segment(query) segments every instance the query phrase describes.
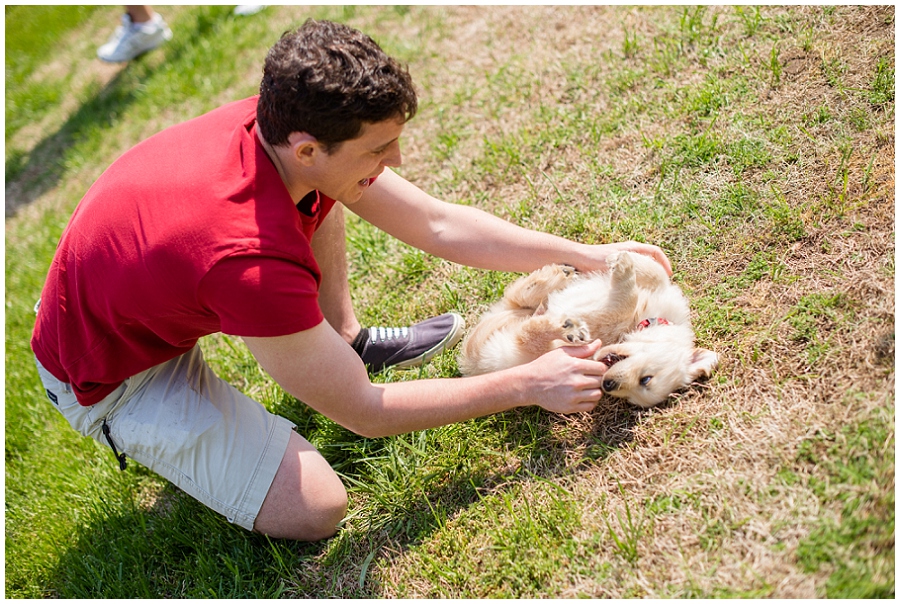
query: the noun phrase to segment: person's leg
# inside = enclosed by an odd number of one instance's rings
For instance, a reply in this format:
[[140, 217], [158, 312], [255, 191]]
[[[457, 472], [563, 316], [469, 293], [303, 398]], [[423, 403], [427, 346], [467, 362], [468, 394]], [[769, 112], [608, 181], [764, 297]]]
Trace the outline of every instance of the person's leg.
[[149, 5], [125, 5], [126, 12], [131, 18], [132, 23], [144, 23], [150, 21], [154, 13], [152, 9]]
[[182, 356], [130, 378], [104, 400], [87, 408], [79, 405], [69, 385], [58, 381], [38, 363], [38, 371], [53, 405], [80, 434], [91, 437], [116, 452], [119, 461], [110, 456], [110, 463], [140, 463], [237, 525], [277, 538], [316, 540], [333, 535], [347, 508], [346, 490], [325, 459], [304, 439], [297, 435], [291, 422], [270, 412], [214, 374], [197, 347]]
[[295, 432], [291, 434], [287, 450], [257, 517], [254, 526], [254, 531], [276, 538], [310, 541], [324, 539], [333, 535], [346, 512], [348, 500], [343, 484], [327, 462], [307, 440]]
[[173, 37], [172, 32], [161, 16], [149, 6], [143, 5], [125, 6], [126, 12], [122, 17], [122, 22], [107, 42], [98, 48], [97, 54], [100, 59], [110, 62], [122, 62], [129, 61], [144, 53], [157, 47]]
[[316, 232], [311, 242], [314, 255], [321, 271], [322, 275], [319, 291], [319, 304], [327, 321], [348, 343], [352, 343], [361, 330], [361, 326], [354, 313], [349, 287], [343, 206], [337, 202]]
[[462, 337], [465, 324], [463, 318], [456, 313], [448, 313], [429, 319], [408, 327], [375, 327], [363, 329], [355, 315], [349, 290], [343, 206], [336, 203], [315, 234], [312, 241], [313, 252], [322, 274], [319, 295], [320, 307], [327, 321], [356, 351], [371, 371], [376, 373], [392, 366], [401, 368], [418, 366], [431, 359], [434, 355], [453, 347]]

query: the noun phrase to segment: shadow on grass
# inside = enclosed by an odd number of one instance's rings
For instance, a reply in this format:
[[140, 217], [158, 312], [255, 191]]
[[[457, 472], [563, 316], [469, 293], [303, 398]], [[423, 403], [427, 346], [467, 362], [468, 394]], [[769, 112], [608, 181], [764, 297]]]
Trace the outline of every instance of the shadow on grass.
[[14, 150], [7, 156], [5, 169], [6, 179], [6, 191], [5, 210], [7, 218], [14, 216], [23, 207], [28, 205], [59, 183], [67, 172], [66, 161], [68, 154], [86, 135], [88, 129], [107, 130], [112, 126], [118, 113], [134, 101], [137, 82], [127, 86], [122, 83], [129, 79], [123, 76], [124, 71], [119, 71], [92, 99], [80, 106], [58, 130], [42, 139], [30, 152]]
[[[353, 522], [352, 529], [338, 534], [335, 545], [315, 564], [315, 575], [322, 575], [325, 583], [343, 582], [344, 588], [329, 595], [344, 597], [385, 597], [385, 587], [366, 569], [376, 557], [383, 564], [403, 557], [419, 545], [426, 542], [461, 513], [484, 502], [515, 498], [519, 489], [525, 485], [576, 475], [595, 467], [597, 462], [632, 442], [634, 426], [648, 413], [607, 397], [595, 413], [583, 415], [576, 419], [553, 415], [537, 408], [520, 409], [485, 418], [482, 429], [494, 429], [501, 438], [501, 447], [514, 452], [514, 459], [501, 463], [472, 461], [462, 462], [458, 467], [444, 466], [442, 474], [423, 488], [411, 488], [408, 494], [382, 503], [380, 512]], [[377, 485], [373, 485], [367, 496], [377, 498]], [[445, 536], [436, 541], [446, 543], [456, 541]]]
[[108, 498], [96, 500], [87, 511], [88, 518], [73, 542], [59, 545], [64, 551], [49, 579], [52, 590], [47, 596], [66, 598], [242, 598], [246, 597], [273, 598], [284, 596], [286, 591], [303, 591], [304, 586], [297, 584], [296, 568], [302, 568], [306, 559], [315, 558], [326, 548], [328, 542], [308, 544], [274, 542], [230, 523], [169, 483], [158, 493], [156, 501], [149, 505], [140, 501], [145, 496], [133, 490], [111, 493]]
[[[141, 490], [136, 481], [115, 481], [103, 495], [88, 497], [87, 518], [72, 543], [60, 544], [59, 564], [49, 577], [50, 596], [70, 598], [174, 597], [382, 597], [385, 589], [372, 571], [373, 561], [397, 558], [425, 541], [461, 511], [479, 503], [485, 498], [500, 495], [526, 483], [581, 471], [590, 464], [570, 464], [573, 448], [584, 452], [588, 461], [608, 454], [630, 441], [629, 432], [642, 413], [614, 403], [607, 406], [618, 422], [609, 425], [607, 413], [601, 414], [603, 426], [589, 416], [575, 436], [571, 430], [559, 430], [558, 418], [533, 408], [497, 415], [494, 420], [509, 446], [524, 452], [518, 464], [499, 467], [481, 463], [478, 467], [444, 467], [421, 488], [397, 489], [373, 505], [371, 499], [378, 496], [378, 485], [363, 486], [364, 508], [357, 505], [360, 490], [351, 487], [350, 519], [333, 539], [318, 543], [301, 543], [270, 539], [238, 528], [170, 484], [160, 489]], [[332, 462], [346, 467], [353, 480], [365, 481], [367, 477], [349, 468], [360, 461], [337, 456]], [[291, 419], [312, 430], [315, 415], [303, 412]], [[128, 470], [150, 475], [146, 469]]]
[[[122, 115], [133, 104], [141, 100], [147, 83], [156, 76], [156, 60], [148, 61], [149, 54], [140, 56], [126, 65], [92, 97], [77, 108], [58, 130], [46, 136], [29, 152], [14, 150], [7, 154], [5, 168], [5, 209], [7, 218], [15, 216], [17, 212], [59, 184], [73, 165], [92, 155], [91, 147], [97, 144], [94, 140], [113, 130]], [[178, 35], [151, 53], [164, 53], [164, 63], [174, 65], [185, 63], [185, 72], [192, 73], [195, 68], [189, 66], [190, 47], [214, 33], [218, 22], [232, 17], [231, 6], [203, 8], [196, 16], [193, 22], [180, 22], [177, 27]]]

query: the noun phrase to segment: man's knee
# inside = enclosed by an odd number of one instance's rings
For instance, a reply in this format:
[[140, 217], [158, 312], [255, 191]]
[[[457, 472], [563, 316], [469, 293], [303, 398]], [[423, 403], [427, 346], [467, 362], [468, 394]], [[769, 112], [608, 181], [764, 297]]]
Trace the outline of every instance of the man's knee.
[[341, 483], [338, 488], [329, 489], [328, 493], [318, 499], [315, 503], [314, 510], [304, 522], [299, 523], [297, 536], [292, 538], [307, 541], [314, 541], [329, 538], [336, 533], [338, 525], [345, 516], [348, 508], [348, 497], [345, 489]]
[[346, 513], [348, 502], [346, 489], [325, 459], [304, 439], [293, 432], [289, 445], [254, 525], [254, 530], [272, 537], [308, 541], [320, 540], [332, 536]]

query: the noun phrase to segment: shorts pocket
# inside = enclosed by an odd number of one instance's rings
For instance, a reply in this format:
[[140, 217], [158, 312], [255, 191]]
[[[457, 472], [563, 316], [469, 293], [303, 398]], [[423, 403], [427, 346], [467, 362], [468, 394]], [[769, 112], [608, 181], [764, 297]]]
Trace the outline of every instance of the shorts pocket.
[[222, 421], [222, 413], [207, 397], [192, 389], [180, 375], [162, 394], [156, 397], [153, 388], [142, 392], [109, 419], [112, 432], [122, 450], [132, 456], [141, 454], [154, 458], [164, 458], [166, 451], [189, 449], [194, 445], [201, 435]]

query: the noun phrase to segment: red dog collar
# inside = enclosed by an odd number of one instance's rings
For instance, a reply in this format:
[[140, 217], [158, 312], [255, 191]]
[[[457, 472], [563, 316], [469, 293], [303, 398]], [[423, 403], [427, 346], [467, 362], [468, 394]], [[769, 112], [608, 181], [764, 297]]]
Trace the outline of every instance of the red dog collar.
[[638, 324], [638, 331], [655, 325], [671, 325], [665, 318], [649, 318], [645, 319]]

